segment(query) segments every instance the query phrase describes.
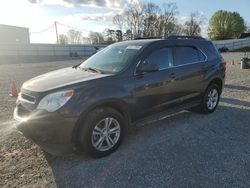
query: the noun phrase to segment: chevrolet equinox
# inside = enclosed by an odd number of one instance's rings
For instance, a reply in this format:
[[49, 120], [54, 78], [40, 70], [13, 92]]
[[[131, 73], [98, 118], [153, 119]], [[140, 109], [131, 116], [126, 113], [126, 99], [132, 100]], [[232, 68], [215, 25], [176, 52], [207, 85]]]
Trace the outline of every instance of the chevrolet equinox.
[[81, 151], [94, 157], [106, 156], [116, 150], [121, 143], [125, 131], [130, 125], [134, 125], [146, 118], [152, 117], [161, 112], [173, 111], [175, 109], [182, 110], [186, 108], [197, 107], [202, 113], [213, 113], [217, 107], [224, 84], [226, 65], [218, 51], [211, 42], [200, 37], [172, 36], [166, 39], [146, 39], [126, 41], [113, 44], [103, 49], [79, 65], [58, 70], [41, 75], [25, 82], [22, 86], [16, 104], [13, 117], [18, 121], [16, 127], [23, 135], [38, 144], [46, 151], [53, 154], [59, 154], [77, 151]]

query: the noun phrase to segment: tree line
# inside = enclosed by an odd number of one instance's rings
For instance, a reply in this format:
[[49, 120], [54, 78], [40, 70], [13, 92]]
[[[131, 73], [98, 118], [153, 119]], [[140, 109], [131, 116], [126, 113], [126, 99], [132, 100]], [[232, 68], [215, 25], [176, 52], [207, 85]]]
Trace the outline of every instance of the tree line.
[[59, 37], [58, 43], [61, 44], [110, 44], [118, 41], [122, 41], [122, 32], [119, 30], [106, 29], [103, 33], [97, 32], [90, 32], [87, 37], [85, 37], [83, 36], [81, 31], [77, 31], [77, 30], [72, 29], [68, 31], [67, 34], [60, 34]]
[[[103, 33], [97, 32], [90, 32], [88, 37], [83, 37], [80, 31], [71, 30], [65, 35], [59, 35], [59, 43], [64, 44], [77, 44], [81, 43], [100, 44], [108, 44], [125, 40], [131, 40], [137, 38], [154, 38], [167, 37], [171, 35], [201, 36], [201, 26], [205, 23], [206, 19], [205, 17], [197, 12], [192, 12], [182, 25], [177, 19], [178, 11], [178, 6], [174, 3], [164, 3], [161, 7], [153, 3], [132, 2], [127, 7], [122, 14], [118, 14], [113, 17], [113, 24], [118, 29], [105, 29]], [[234, 38], [238, 38], [246, 29], [245, 21], [240, 15], [239, 13], [220, 10], [214, 13], [214, 14], [209, 21], [208, 31], [208, 37], [213, 40], [221, 40]]]

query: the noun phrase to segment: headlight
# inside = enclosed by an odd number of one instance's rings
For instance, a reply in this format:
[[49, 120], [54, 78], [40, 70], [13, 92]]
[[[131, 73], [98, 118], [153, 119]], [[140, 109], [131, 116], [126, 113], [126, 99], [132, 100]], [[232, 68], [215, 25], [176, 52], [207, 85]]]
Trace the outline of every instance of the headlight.
[[43, 98], [42, 99], [39, 103], [37, 107], [37, 109], [42, 109], [46, 110], [50, 112], [53, 112], [57, 110], [63, 106], [63, 105], [67, 103], [67, 102], [73, 95], [73, 90], [66, 90], [68, 91], [63, 91], [50, 94], [49, 94]]

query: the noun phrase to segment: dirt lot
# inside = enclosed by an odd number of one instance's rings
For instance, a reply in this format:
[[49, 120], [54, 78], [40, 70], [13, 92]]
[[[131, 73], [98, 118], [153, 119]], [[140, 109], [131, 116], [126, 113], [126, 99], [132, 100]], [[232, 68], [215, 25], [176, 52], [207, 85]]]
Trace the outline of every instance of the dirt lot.
[[[40, 63], [12, 64], [8, 65], [0, 64], [0, 158], [0, 187], [250, 187], [250, 86], [250, 70], [240, 70], [238, 63], [243, 54], [237, 53], [222, 54], [229, 64], [227, 68], [227, 80], [220, 104], [216, 112], [210, 115], [205, 115], [184, 111], [165, 119], [140, 128], [135, 128], [125, 139], [119, 150], [110, 156], [100, 159], [90, 159], [85, 157], [73, 155], [61, 157], [55, 157], [45, 153], [38, 147], [26, 139], [15, 130], [15, 122], [11, 119], [15, 103], [15, 99], [8, 97], [9, 87], [12, 80], [16, 80], [19, 88], [22, 82], [39, 74], [60, 68], [76, 64], [80, 61]], [[234, 59], [235, 65], [230, 65]]]

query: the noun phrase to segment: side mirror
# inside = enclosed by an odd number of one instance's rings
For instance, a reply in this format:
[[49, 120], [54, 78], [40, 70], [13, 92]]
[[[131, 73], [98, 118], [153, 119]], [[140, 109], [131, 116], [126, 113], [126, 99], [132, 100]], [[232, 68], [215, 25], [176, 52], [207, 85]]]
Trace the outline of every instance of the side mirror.
[[149, 63], [145, 64], [141, 64], [137, 69], [136, 73], [140, 73], [151, 72], [155, 72], [159, 70], [157, 66], [158, 65], [152, 64], [147, 64]]

